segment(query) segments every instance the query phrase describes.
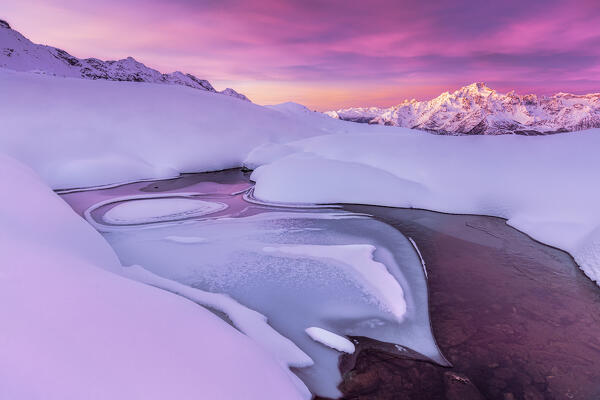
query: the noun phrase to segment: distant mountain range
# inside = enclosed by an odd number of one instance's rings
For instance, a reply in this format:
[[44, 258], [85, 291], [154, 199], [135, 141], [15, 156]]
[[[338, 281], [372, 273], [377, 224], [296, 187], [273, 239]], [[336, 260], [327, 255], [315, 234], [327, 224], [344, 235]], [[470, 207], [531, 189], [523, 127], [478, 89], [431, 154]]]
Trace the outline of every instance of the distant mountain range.
[[0, 68], [5, 68], [17, 71], [34, 72], [50, 75], [88, 79], [100, 79], [116, 81], [123, 81], [144, 82], [187, 86], [193, 88], [222, 94], [238, 98], [246, 101], [250, 101], [245, 95], [241, 94], [230, 88], [219, 92], [206, 80], [200, 79], [191, 74], [184, 73], [177, 71], [172, 73], [164, 74], [137, 61], [131, 57], [114, 61], [104, 61], [94, 58], [81, 59], [73, 56], [63, 50], [50, 46], [35, 44], [18, 32], [12, 29], [6, 21], [0, 19]]
[[464, 87], [452, 93], [446, 92], [429, 101], [408, 100], [396, 106], [385, 108], [372, 107], [366, 108], [349, 108], [324, 113], [334, 118], [355, 122], [396, 126], [425, 130], [443, 134], [512, 134], [537, 135], [579, 130], [600, 127], [600, 93], [581, 95], [559, 93], [552, 96], [519, 95], [512, 91], [506, 94], [499, 93], [487, 87], [484, 83], [478, 82]]
[[[407, 100], [398, 105], [387, 108], [372, 107], [343, 109], [324, 112], [331, 117], [355, 122], [396, 126], [425, 130], [442, 134], [512, 134], [537, 135], [579, 130], [600, 127], [600, 93], [581, 95], [559, 93], [552, 96], [520, 95], [512, 91], [506, 94], [501, 94], [479, 82], [464, 87], [452, 93], [446, 92], [429, 101]], [[63, 50], [50, 46], [35, 44], [15, 30], [4, 20], [0, 20], [0, 68], [51, 75], [89, 79], [98, 79], [180, 85], [234, 97], [250, 102], [246, 96], [228, 88], [219, 93], [208, 81], [180, 71], [164, 74], [131, 58], [113, 61], [104, 61], [94, 58], [80, 59]]]

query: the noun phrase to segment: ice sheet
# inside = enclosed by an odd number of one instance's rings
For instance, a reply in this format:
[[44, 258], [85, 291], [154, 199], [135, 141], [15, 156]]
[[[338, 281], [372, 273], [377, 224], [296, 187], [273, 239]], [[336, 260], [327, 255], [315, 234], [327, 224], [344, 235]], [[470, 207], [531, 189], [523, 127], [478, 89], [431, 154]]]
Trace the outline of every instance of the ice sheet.
[[[425, 278], [419, 257], [408, 240], [394, 228], [370, 218], [333, 209], [308, 209], [303, 211], [269, 208], [257, 215], [210, 219], [201, 217], [181, 223], [163, 223], [151, 226], [142, 225], [125, 230], [101, 223], [102, 215], [96, 215], [95, 223], [116, 251], [124, 265], [140, 265], [157, 275], [189, 287], [229, 295], [236, 301], [266, 316], [270, 325], [293, 342], [314, 361], [314, 365], [294, 369], [315, 395], [339, 397], [337, 386], [341, 378], [338, 369], [339, 352], [310, 338], [305, 330], [310, 327], [318, 327], [339, 336], [364, 336], [409, 347], [440, 363], [446, 362], [436, 346], [430, 331]], [[198, 237], [206, 239], [198, 243], [181, 243], [171, 237]]]
[[227, 207], [225, 204], [217, 202], [210, 202], [201, 200], [185, 198], [154, 198], [129, 201], [120, 203], [113, 207], [104, 214], [104, 221], [111, 224], [121, 225], [122, 224], [134, 224], [155, 222], [178, 219], [194, 216], [198, 216], [212, 213], [222, 210]]

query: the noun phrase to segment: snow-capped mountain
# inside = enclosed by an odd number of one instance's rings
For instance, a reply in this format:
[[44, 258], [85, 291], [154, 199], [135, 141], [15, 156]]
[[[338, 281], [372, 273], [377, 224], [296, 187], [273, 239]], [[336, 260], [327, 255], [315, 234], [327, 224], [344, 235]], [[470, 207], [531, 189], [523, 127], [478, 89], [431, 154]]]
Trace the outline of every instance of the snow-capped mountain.
[[552, 96], [519, 95], [512, 91], [504, 95], [491, 89], [481, 82], [477, 82], [462, 88], [452, 93], [446, 92], [429, 101], [406, 100], [399, 105], [387, 108], [351, 108], [325, 112], [333, 118], [357, 122], [398, 126], [432, 131], [444, 134], [516, 134], [533, 135], [582, 130], [600, 126], [600, 93], [581, 95], [559, 93]]
[[245, 95], [238, 92], [231, 88], [227, 88], [220, 92], [219, 93], [227, 95], [233, 97], [243, 100], [251, 102], [251, 100], [246, 96]]
[[206, 80], [200, 79], [191, 74], [183, 73], [178, 71], [164, 74], [143, 64], [130, 57], [119, 60], [104, 61], [94, 58], [81, 59], [73, 56], [65, 51], [51, 46], [35, 44], [18, 32], [12, 29], [6, 21], [0, 19], [0, 68], [5, 68], [17, 71], [34, 72], [51, 75], [89, 79], [101, 79], [117, 81], [128, 81], [180, 85], [222, 94], [238, 98], [246, 101], [250, 101], [246, 96], [228, 88], [219, 92]]

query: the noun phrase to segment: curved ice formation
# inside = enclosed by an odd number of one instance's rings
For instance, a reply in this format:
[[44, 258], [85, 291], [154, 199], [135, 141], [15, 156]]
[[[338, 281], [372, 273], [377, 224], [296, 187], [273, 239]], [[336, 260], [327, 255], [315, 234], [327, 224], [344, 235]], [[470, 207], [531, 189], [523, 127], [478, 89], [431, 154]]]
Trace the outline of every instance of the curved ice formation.
[[363, 244], [333, 245], [319, 245], [301, 244], [301, 245], [266, 247], [262, 250], [269, 252], [275, 252], [289, 256], [327, 259], [351, 267], [348, 271], [351, 275], [354, 271], [359, 275], [354, 278], [363, 288], [363, 290], [381, 301], [381, 307], [387, 309], [400, 321], [406, 312], [406, 304], [401, 286], [389, 272], [384, 264], [373, 259], [373, 254], [376, 249], [373, 245]]
[[[408, 240], [394, 228], [382, 222], [360, 215], [328, 209], [313, 209], [300, 212], [287, 209], [265, 207], [261, 213], [233, 218], [192, 219], [182, 223], [167, 223], [134, 226], [127, 229], [104, 224], [101, 230], [120, 258], [124, 265], [139, 265], [159, 276], [202, 291], [227, 294], [237, 302], [264, 315], [275, 330], [289, 339], [314, 361], [314, 365], [295, 368], [295, 372], [315, 395], [334, 398], [340, 395], [337, 385], [341, 379], [338, 364], [339, 352], [311, 339], [305, 331], [306, 327], [318, 327], [338, 336], [363, 336], [408, 347], [441, 364], [446, 363], [434, 341], [429, 324], [426, 281], [419, 257]], [[182, 244], [171, 237], [206, 237], [204, 242]]]
[[270, 327], [265, 316], [240, 304], [225, 294], [208, 292], [187, 286], [180, 283], [163, 278], [154, 274], [140, 266], [134, 265], [123, 269], [123, 275], [140, 282], [172, 292], [210, 309], [224, 314], [231, 324], [249, 337], [275, 357], [285, 368], [297, 389], [304, 399], [312, 397], [307, 387], [297, 376], [292, 373], [289, 367], [306, 367], [314, 364], [313, 360], [291, 341]]
[[103, 215], [103, 221], [110, 224], [119, 225], [128, 225], [167, 221], [175, 219], [180, 219], [193, 216], [199, 216], [213, 213], [225, 209], [226, 205], [222, 203], [186, 198], [147, 198], [122, 202], [113, 207]]

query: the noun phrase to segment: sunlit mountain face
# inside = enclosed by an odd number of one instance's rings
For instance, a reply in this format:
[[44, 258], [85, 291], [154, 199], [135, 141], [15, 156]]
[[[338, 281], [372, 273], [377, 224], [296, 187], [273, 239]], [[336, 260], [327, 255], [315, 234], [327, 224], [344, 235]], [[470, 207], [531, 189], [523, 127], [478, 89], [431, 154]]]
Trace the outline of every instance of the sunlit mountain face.
[[349, 108], [326, 112], [330, 117], [354, 122], [395, 126], [424, 130], [441, 134], [505, 134], [538, 135], [581, 130], [600, 127], [600, 93], [577, 95], [562, 92], [551, 96], [519, 95], [513, 91], [503, 94], [491, 89], [481, 82], [477, 82], [462, 88], [452, 93], [446, 92], [429, 101], [406, 100], [398, 105], [386, 108], [370, 107]]
[[24, 0], [3, 5], [4, 19], [34, 42], [58, 46], [81, 58], [120, 59], [132, 56], [150, 67], [163, 71], [181, 70], [211, 81], [219, 91], [231, 86], [261, 105], [293, 100], [320, 111], [360, 106], [389, 107], [411, 98], [425, 100], [480, 80], [501, 93], [511, 91], [548, 95], [561, 91], [579, 94], [600, 91], [600, 59], [598, 22], [600, 10], [595, 1], [529, 1], [526, 7], [519, 1], [489, 3], [469, 0], [429, 3], [412, 0], [380, 0], [364, 2], [328, 1], [198, 1], [184, 0], [166, 1], [150, 0], [87, 2], [71, 0]]

